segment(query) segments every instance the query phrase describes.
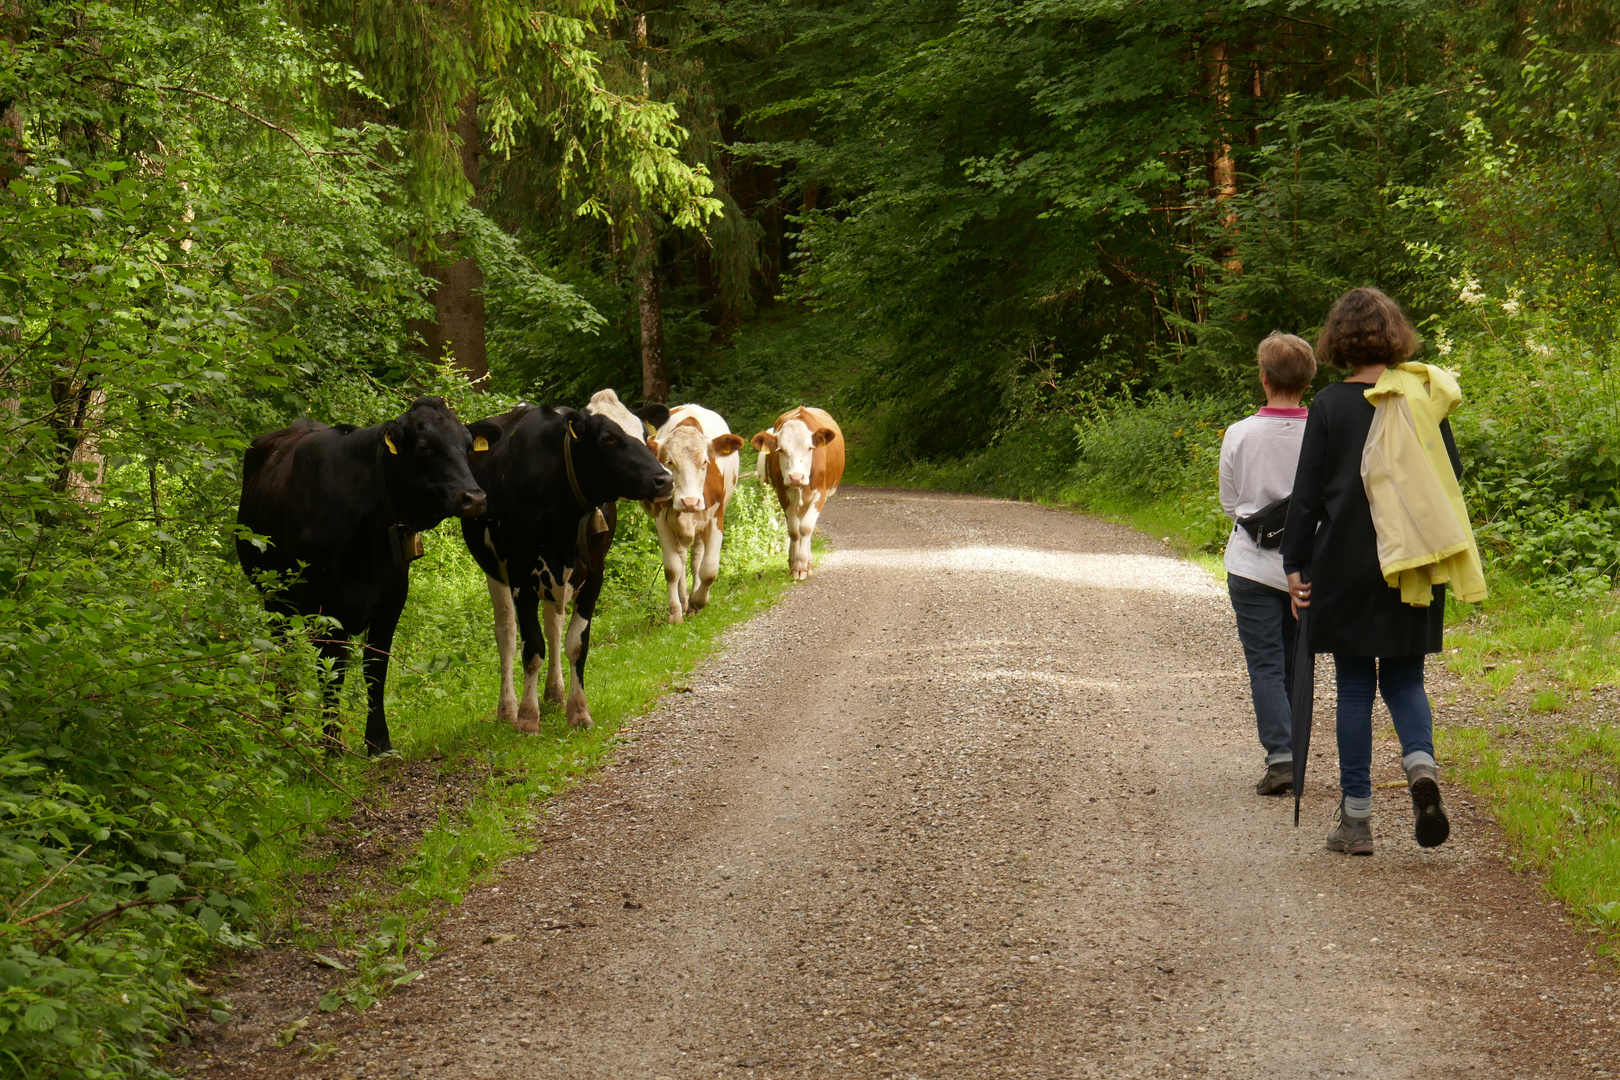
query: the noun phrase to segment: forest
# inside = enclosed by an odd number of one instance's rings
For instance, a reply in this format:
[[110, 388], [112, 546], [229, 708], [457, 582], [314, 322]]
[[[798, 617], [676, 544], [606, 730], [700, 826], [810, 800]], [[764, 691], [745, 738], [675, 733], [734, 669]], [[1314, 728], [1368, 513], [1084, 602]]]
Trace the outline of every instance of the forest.
[[[1225, 536], [1212, 488], [1221, 430], [1259, 401], [1253, 346], [1273, 329], [1312, 335], [1343, 289], [1375, 283], [1414, 316], [1427, 360], [1460, 371], [1465, 488], [1502, 606], [1466, 636], [1458, 670], [1507, 687], [1487, 658], [1521, 622], [1556, 627], [1545, 709], [1611, 679], [1620, 553], [1620, 7], [1595, 0], [665, 0], [565, 0], [541, 9], [508, 0], [137, 0], [116, 4], [0, 0], [0, 924], [0, 1062], [26, 1078], [163, 1075], [164, 1048], [218, 1004], [191, 977], [214, 954], [297, 938], [279, 880], [323, 823], [347, 820], [374, 781], [362, 753], [326, 756], [310, 649], [266, 612], [236, 562], [236, 503], [247, 442], [300, 416], [365, 425], [395, 416], [416, 394], [442, 395], [467, 423], [525, 401], [579, 406], [604, 387], [631, 403], [702, 401], [746, 438], [783, 409], [808, 401], [838, 414], [850, 439], [852, 478], [1057, 501], [1125, 516], [1195, 552]], [[488, 712], [484, 586], [447, 526], [429, 537], [402, 632], [395, 711]], [[492, 845], [396, 915], [366, 907], [368, 975], [331, 1008], [361, 1007], [409, 972], [437, 911], [499, 856], [538, 801], [597, 758], [557, 738], [550, 767], [491, 803]], [[662, 621], [662, 585], [652, 528], [626, 503], [605, 602], [627, 647]], [[773, 508], [751, 482], [739, 493], [731, 618], [766, 604], [781, 582]], [[1556, 767], [1597, 795], [1579, 818], [1584, 851], [1607, 848], [1620, 819], [1610, 786], [1620, 751], [1607, 734]], [[404, 751], [487, 762], [518, 750], [456, 722], [403, 736]], [[1593, 918], [1620, 925], [1620, 898], [1574, 885], [1563, 896]], [[1551, 825], [1519, 830], [1532, 862], [1563, 873]], [[690, 663], [711, 640], [695, 636], [670, 666]], [[668, 682], [650, 673], [638, 702]]]

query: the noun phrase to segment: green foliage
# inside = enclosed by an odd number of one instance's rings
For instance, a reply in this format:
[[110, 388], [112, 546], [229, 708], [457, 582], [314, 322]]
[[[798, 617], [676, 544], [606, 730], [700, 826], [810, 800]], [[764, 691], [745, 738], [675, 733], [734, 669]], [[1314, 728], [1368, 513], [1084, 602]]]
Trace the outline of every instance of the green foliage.
[[[316, 670], [304, 621], [270, 619], [234, 563], [237, 466], [248, 440], [301, 414], [366, 424], [395, 414], [418, 392], [440, 392], [470, 418], [508, 405], [419, 358], [406, 323], [433, 311], [408, 255], [426, 200], [484, 265], [490, 287], [521, 317], [569, 340], [604, 322], [579, 293], [551, 277], [480, 213], [424, 187], [412, 133], [391, 127], [375, 88], [316, 31], [291, 25], [278, 5], [250, 2], [203, 6], [11, 5], [0, 20], [0, 589], [0, 1056], [9, 1077], [89, 1077], [155, 1074], [154, 1042], [184, 1035], [188, 1010], [227, 1016], [188, 976], [216, 949], [252, 946], [285, 895], [277, 876], [298, 863], [299, 840], [346, 815], [367, 781], [362, 758], [325, 752]], [[678, 160], [673, 114], [603, 92], [589, 61], [573, 87], [538, 113], [491, 96], [496, 137], [548, 116], [554, 137], [602, 142], [607, 152], [576, 164], [576, 180], [637, 184], [675, 216], [704, 211], [703, 178]], [[406, 961], [425, 945], [420, 922], [376, 923], [356, 962], [355, 1004], [410, 976]], [[423, 703], [471, 670], [472, 640], [400, 663], [394, 692]], [[585, 24], [514, 32], [549, 65], [590, 58]], [[566, 89], [550, 83], [520, 88], [530, 98]], [[461, 630], [488, 624], [487, 603]]]
[[1080, 458], [1075, 471], [1084, 487], [1143, 502], [1194, 488], [1209, 490], [1218, 472], [1221, 441], [1226, 423], [1243, 417], [1244, 409], [1216, 399], [1173, 397], [1160, 393], [1149, 395], [1140, 405], [1127, 402], [1075, 426]]

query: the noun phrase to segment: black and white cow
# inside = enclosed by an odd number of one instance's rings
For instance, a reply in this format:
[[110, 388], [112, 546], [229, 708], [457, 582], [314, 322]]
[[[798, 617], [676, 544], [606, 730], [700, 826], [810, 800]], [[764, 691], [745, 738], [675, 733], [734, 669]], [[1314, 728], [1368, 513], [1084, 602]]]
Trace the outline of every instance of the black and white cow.
[[[470, 426], [480, 448], [471, 455], [472, 471], [488, 495], [488, 508], [482, 516], [463, 518], [462, 531], [470, 552], [487, 575], [501, 667], [501, 685], [497, 716], [524, 732], [537, 732], [540, 715], [538, 674], [550, 646], [546, 700], [564, 702], [562, 659], [565, 651], [572, 670], [566, 701], [566, 719], [578, 729], [591, 726], [583, 685], [591, 622], [602, 585], [605, 557], [617, 528], [616, 500], [668, 498], [673, 480], [649, 445], [648, 424], [655, 428], [669, 416], [667, 407], [652, 404], [631, 412], [610, 389], [597, 393], [585, 410], [524, 406]], [[513, 661], [521, 631], [524, 683], [521, 703], [515, 693]], [[564, 638], [568, 602], [573, 601], [573, 615]], [[545, 618], [543, 631], [539, 618], [543, 602]]]
[[[474, 439], [441, 398], [421, 397], [399, 418], [375, 426], [329, 425], [306, 418], [255, 439], [245, 454], [238, 522], [268, 542], [238, 539], [237, 548], [242, 567], [265, 594], [266, 607], [274, 613], [331, 616], [339, 625], [320, 634], [318, 649], [339, 668], [347, 658], [350, 637], [366, 633], [363, 668], [369, 696], [365, 740], [371, 756], [392, 751], [384, 707], [384, 689], [393, 636], [408, 594], [408, 563], [422, 552], [418, 535], [451, 515], [469, 517], [484, 513], [486, 498], [467, 463]], [[334, 716], [339, 683], [331, 679], [324, 688], [328, 714]], [[326, 734], [336, 740], [337, 724], [329, 722]]]

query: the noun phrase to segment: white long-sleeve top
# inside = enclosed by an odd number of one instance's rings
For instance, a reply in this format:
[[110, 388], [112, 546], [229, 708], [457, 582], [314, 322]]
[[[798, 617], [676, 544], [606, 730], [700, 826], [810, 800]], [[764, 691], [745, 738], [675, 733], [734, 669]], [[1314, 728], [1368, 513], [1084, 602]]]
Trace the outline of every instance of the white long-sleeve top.
[[1219, 492], [1222, 509], [1234, 523], [1225, 551], [1224, 563], [1227, 573], [1250, 579], [1281, 590], [1288, 589], [1280, 551], [1261, 549], [1245, 530], [1235, 524], [1236, 519], [1248, 516], [1291, 493], [1308, 410], [1304, 409], [1264, 407], [1254, 415], [1231, 425], [1224, 434], [1219, 467]]

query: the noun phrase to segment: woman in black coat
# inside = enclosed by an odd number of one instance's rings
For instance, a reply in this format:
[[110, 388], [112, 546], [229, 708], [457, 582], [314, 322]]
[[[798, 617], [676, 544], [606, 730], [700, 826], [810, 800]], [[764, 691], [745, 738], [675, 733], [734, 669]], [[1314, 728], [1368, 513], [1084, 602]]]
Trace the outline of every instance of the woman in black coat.
[[[1442, 649], [1445, 585], [1435, 585], [1432, 603], [1426, 609], [1402, 603], [1400, 589], [1387, 586], [1379, 564], [1377, 537], [1361, 472], [1362, 454], [1376, 409], [1363, 395], [1389, 365], [1401, 364], [1416, 351], [1416, 334], [1397, 304], [1374, 287], [1348, 291], [1332, 308], [1316, 345], [1318, 360], [1353, 372], [1345, 380], [1320, 389], [1313, 400], [1299, 458], [1281, 550], [1295, 608], [1311, 608], [1310, 647], [1314, 653], [1334, 653], [1338, 699], [1336, 721], [1342, 796], [1339, 825], [1328, 836], [1328, 848], [1354, 855], [1371, 855], [1371, 713], [1375, 692], [1381, 692], [1400, 738], [1420, 846], [1437, 847], [1450, 835], [1433, 754], [1432, 718], [1423, 678], [1425, 655]], [[1461, 464], [1448, 421], [1440, 428], [1454, 469], [1461, 476]]]

